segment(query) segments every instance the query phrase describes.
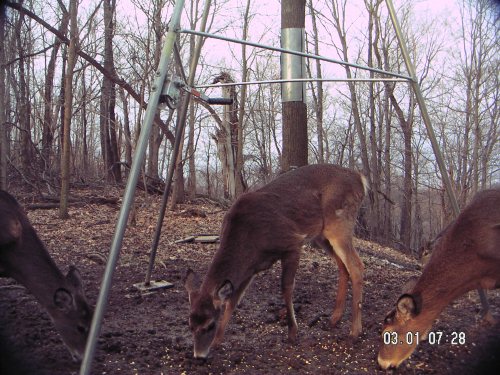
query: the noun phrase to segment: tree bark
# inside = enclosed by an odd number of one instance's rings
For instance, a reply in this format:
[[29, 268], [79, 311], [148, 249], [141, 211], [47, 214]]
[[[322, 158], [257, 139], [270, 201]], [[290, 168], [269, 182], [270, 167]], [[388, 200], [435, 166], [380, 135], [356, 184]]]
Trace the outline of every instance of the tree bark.
[[21, 167], [24, 174], [28, 176], [33, 174], [31, 166], [32, 162], [32, 154], [31, 123], [30, 119], [31, 107], [31, 103], [29, 99], [30, 94], [29, 93], [29, 70], [26, 66], [26, 60], [24, 56], [24, 52], [27, 48], [24, 41], [22, 29], [21, 28], [24, 22], [24, 15], [21, 14], [16, 25], [16, 42], [20, 57], [18, 62], [19, 66], [19, 73], [17, 98], [18, 112], [18, 118], [20, 133], [20, 146], [23, 151], [21, 154]]
[[[116, 118], [115, 114], [116, 96], [116, 91], [114, 82], [106, 77], [103, 77], [100, 112], [101, 140], [101, 144], [104, 162], [106, 178], [108, 182], [121, 182], [121, 169], [117, 139], [116, 130]], [[114, 17], [116, 6], [116, 0], [104, 0], [103, 4], [104, 12], [104, 38], [105, 42], [104, 49], [104, 67], [115, 75], [114, 59], [113, 52]]]
[[[147, 174], [157, 179], [160, 179], [159, 168], [160, 149], [163, 138], [163, 136], [158, 126], [154, 125], [152, 128], [149, 140], [149, 149], [147, 169]], [[166, 1], [162, 0], [153, 2], [153, 16], [152, 25], [154, 42], [153, 65], [156, 68], [159, 64], [163, 42], [162, 44], [163, 30], [161, 12]], [[161, 111], [157, 111], [158, 117]]]
[[[244, 139], [244, 131], [246, 122], [245, 119], [245, 112], [247, 96], [247, 85], [241, 86], [239, 104], [237, 119], [238, 123], [237, 129], [236, 162], [235, 168], [236, 180], [236, 196], [241, 195], [247, 188], [243, 175], [244, 161], [243, 155]], [[243, 82], [248, 80], [249, 71], [247, 59], [247, 46], [242, 44], [242, 80]], [[248, 37], [249, 22], [250, 22], [249, 16], [251, 0], [247, 0], [244, 18], [243, 35], [242, 39], [247, 41]]]
[[[401, 204], [400, 233], [400, 241], [405, 251], [409, 251], [411, 244], [411, 229], [412, 207], [412, 147], [411, 143], [412, 131], [412, 124], [411, 113], [406, 120], [403, 112], [392, 92], [390, 98], [392, 106], [396, 113], [402, 130], [404, 142], [404, 169], [403, 194]], [[413, 102], [412, 100], [410, 106], [412, 106]]]
[[[51, 163], [53, 150], [53, 146], [55, 127], [53, 116], [53, 95], [55, 72], [58, 53], [62, 42], [59, 38], [55, 37], [54, 44], [51, 53], [50, 59], [47, 67], [47, 71], [44, 88], [44, 110], [42, 128], [42, 149], [41, 153], [42, 157], [43, 169], [47, 172], [51, 167]], [[59, 28], [59, 32], [63, 34], [67, 33], [69, 21], [69, 14], [63, 3], [59, 2], [63, 16]]]
[[[7, 137], [6, 105], [6, 96], [5, 73], [6, 70], [5, 63], [6, 58], [5, 53], [5, 48], [0, 48], [0, 189], [7, 190], [7, 167], [8, 149], [9, 145]], [[5, 8], [3, 4], [0, 4], [0, 40], [5, 41]]]
[[[353, 82], [349, 82], [348, 85], [350, 94], [352, 114], [355, 127], [357, 132], [361, 150], [361, 157], [363, 168], [363, 172], [371, 184], [370, 162], [369, 161], [366, 137], [361, 118], [359, 106], [355, 85]], [[335, 28], [338, 34], [342, 47], [342, 54], [343, 60], [347, 62], [349, 61], [348, 54], [348, 49], [346, 33], [343, 22], [342, 23], [340, 13], [342, 13], [342, 18], [345, 19], [345, 2], [340, 9], [338, 4], [332, 2], [332, 14]], [[346, 65], [345, 68], [347, 78], [351, 80], [352, 76], [350, 67]]]
[[[115, 71], [110, 71], [108, 70], [87, 53], [79, 49], [76, 53], [103, 74], [103, 75], [114, 83], [122, 87], [140, 104], [143, 109], [147, 109], [147, 102], [144, 102], [144, 96], [137, 93], [129, 83], [123, 79], [117, 76]], [[5, 5], [21, 12], [37, 22], [55, 35], [66, 44], [70, 42], [68, 38], [35, 14], [22, 6], [20, 4], [9, 1], [4, 1]], [[174, 136], [165, 123], [157, 115], [155, 118], [155, 124], [159, 126], [169, 141], [172, 143], [174, 142]]]
[[[282, 138], [283, 142], [282, 166], [282, 170], [286, 171], [293, 167], [299, 167], [308, 164], [308, 145], [307, 122], [307, 109], [304, 96], [302, 100], [282, 101], [282, 119], [283, 123]], [[281, 6], [281, 25], [282, 33], [286, 29], [304, 29], [305, 25], [305, 0], [283, 0]]]
[[[380, 176], [378, 160], [378, 148], [376, 127], [375, 82], [369, 83], [369, 110], [370, 132], [370, 147], [371, 151], [370, 160], [371, 182], [371, 188], [374, 193], [373, 196], [372, 208], [370, 211], [370, 235], [373, 240], [380, 241], [380, 236], [381, 228], [379, 197], [377, 192], [380, 190]], [[374, 67], [373, 58], [373, 50], [377, 48], [378, 36], [376, 32], [374, 36], [374, 25], [378, 11], [378, 0], [374, 5], [372, 0], [368, 1], [364, 0], [369, 14], [368, 35], [368, 66]], [[370, 78], [375, 78], [374, 72], [370, 70]]]
[[68, 210], [69, 180], [70, 158], [70, 146], [71, 148], [70, 134], [72, 111], [73, 94], [72, 89], [73, 74], [76, 61], [76, 53], [78, 40], [77, 19], [77, 0], [70, 0], [70, 43], [68, 49], [68, 55], [65, 79], [65, 88], [66, 86], [64, 101], [63, 140], [63, 148], [61, 166], [61, 189], [59, 215], [60, 219], [65, 219], [69, 217]]
[[[313, 94], [313, 99], [315, 104], [317, 141], [318, 146], [318, 163], [325, 163], [325, 158], [323, 134], [324, 131], [323, 126], [323, 84], [321, 80], [316, 83], [317, 89], [317, 95], [314, 90], [312, 90]], [[319, 43], [320, 37], [318, 31], [316, 19], [316, 12], [313, 6], [312, 0], [309, 0], [308, 4], [311, 15], [312, 24], [313, 28], [313, 32], [314, 54], [319, 55]], [[322, 79], [322, 73], [321, 62], [319, 59], [315, 59], [316, 71], [316, 75], [318, 79]]]

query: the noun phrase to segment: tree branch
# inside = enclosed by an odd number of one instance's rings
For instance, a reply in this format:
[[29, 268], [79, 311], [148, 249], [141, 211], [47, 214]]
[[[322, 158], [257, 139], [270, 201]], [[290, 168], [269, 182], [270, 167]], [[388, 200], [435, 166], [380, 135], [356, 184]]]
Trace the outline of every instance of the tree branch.
[[[145, 103], [138, 93], [134, 90], [132, 86], [124, 80], [106, 69], [92, 57], [82, 50], [78, 49], [77, 54], [87, 61], [98, 70], [107, 78], [125, 90], [145, 109], [147, 108], [147, 103]], [[4, 5], [16, 10], [24, 14], [37, 22], [58, 37], [65, 44], [69, 45], [69, 40], [67, 37], [38, 16], [29, 10], [16, 3], [9, 1], [5, 1]], [[173, 133], [168, 129], [167, 125], [161, 119], [157, 113], [155, 116], [155, 122], [162, 130], [170, 142], [173, 143], [175, 138]]]

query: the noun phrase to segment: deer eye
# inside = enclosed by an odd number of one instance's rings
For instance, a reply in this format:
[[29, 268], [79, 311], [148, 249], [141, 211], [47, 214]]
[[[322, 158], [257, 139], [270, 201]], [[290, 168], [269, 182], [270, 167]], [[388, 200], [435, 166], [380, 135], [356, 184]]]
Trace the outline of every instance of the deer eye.
[[393, 324], [394, 321], [395, 311], [393, 311], [387, 315], [384, 320], [384, 324], [387, 325]]
[[87, 334], [88, 332], [87, 328], [84, 326], [80, 324], [77, 326], [77, 330], [80, 334], [84, 335], [82, 334]]
[[215, 321], [213, 321], [206, 327], [205, 331], [208, 332], [214, 329], [215, 327]]

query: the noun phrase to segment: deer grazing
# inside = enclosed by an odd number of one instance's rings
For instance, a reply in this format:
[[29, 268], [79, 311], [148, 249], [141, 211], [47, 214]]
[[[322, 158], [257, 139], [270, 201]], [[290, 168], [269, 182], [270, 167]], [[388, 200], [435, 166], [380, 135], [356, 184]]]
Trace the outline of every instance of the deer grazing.
[[256, 274], [269, 268], [279, 259], [282, 266], [281, 289], [287, 312], [288, 340], [292, 343], [296, 342], [297, 328], [292, 300], [295, 276], [299, 261], [302, 246], [305, 241], [312, 241], [322, 246], [337, 263], [339, 270], [339, 279], [336, 303], [330, 321], [333, 327], [341, 319], [345, 306], [349, 276], [352, 283], [352, 322], [350, 335], [355, 338], [362, 332], [361, 311], [364, 266], [352, 243], [353, 231], [359, 208], [368, 188], [366, 180], [361, 174], [338, 166], [324, 164], [306, 166], [289, 171], [257, 191], [246, 193], [238, 198], [224, 217], [221, 233], [220, 247], [214, 256], [200, 289], [195, 289], [195, 275], [190, 269], [187, 273], [185, 285], [189, 295], [190, 306], [189, 325], [194, 337], [194, 358], [206, 358], [212, 346], [219, 344], [232, 314], [247, 288]]
[[12, 278], [26, 287], [46, 310], [69, 350], [75, 360], [81, 360], [85, 349], [86, 340], [92, 317], [93, 311], [86, 300], [79, 272], [75, 267], [70, 267], [68, 274], [64, 276], [51, 258], [48, 252], [32, 226], [23, 210], [14, 197], [4, 191], [0, 190], [0, 276]]
[[500, 287], [500, 188], [481, 191], [452, 223], [441, 232], [433, 243], [433, 250], [430, 258], [421, 275], [409, 292], [400, 296], [395, 309], [386, 316], [383, 329], [383, 342], [378, 353], [378, 363], [384, 369], [398, 366], [413, 353], [417, 345], [417, 338], [425, 339], [431, 328], [434, 321], [448, 304], [466, 292], [478, 288], [491, 289]]

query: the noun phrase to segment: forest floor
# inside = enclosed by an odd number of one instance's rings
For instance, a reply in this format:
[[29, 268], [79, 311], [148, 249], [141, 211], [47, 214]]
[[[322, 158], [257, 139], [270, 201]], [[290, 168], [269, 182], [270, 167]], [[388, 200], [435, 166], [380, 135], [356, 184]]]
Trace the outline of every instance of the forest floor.
[[[218, 234], [225, 209], [203, 199], [167, 212], [153, 276], [153, 280], [167, 280], [174, 284], [173, 288], [142, 295], [132, 284], [143, 282], [148, 264], [150, 247], [159, 209], [160, 197], [146, 198], [141, 191], [136, 198], [136, 226], [128, 226], [115, 275], [91, 374], [301, 374], [383, 374], [376, 361], [382, 323], [386, 314], [394, 305], [406, 281], [421, 272], [417, 261], [394, 250], [361, 240], [354, 241], [366, 268], [363, 310], [363, 333], [358, 341], [351, 343], [347, 339], [350, 322], [350, 304], [339, 326], [331, 330], [328, 323], [334, 303], [338, 275], [336, 265], [320, 250], [305, 248], [297, 274], [294, 301], [299, 329], [298, 343], [292, 346], [286, 342], [287, 328], [281, 312], [283, 305], [280, 294], [280, 264], [256, 277], [230, 322], [222, 346], [212, 352], [207, 361], [194, 360], [192, 352], [192, 340], [188, 325], [188, 297], [183, 285], [186, 269], [191, 268], [201, 275], [205, 273], [218, 244], [178, 243], [173, 242], [197, 234]], [[48, 317], [31, 295], [8, 279], [0, 279], [0, 357], [0, 373], [44, 375], [77, 374], [80, 366], [73, 363]], [[500, 363], [500, 325], [485, 327], [480, 321], [478, 295], [471, 291], [447, 307], [433, 327], [433, 331], [442, 331], [447, 339], [455, 332], [465, 332], [464, 345], [453, 345], [446, 339], [437, 346], [422, 342], [413, 355], [393, 374], [478, 374], [497, 373]], [[28, 210], [28, 216], [60, 268], [65, 272], [74, 263], [81, 272], [89, 299], [92, 303], [96, 301], [120, 206], [88, 204], [70, 208], [70, 219], [64, 221], [57, 218], [57, 210]], [[90, 194], [117, 198], [121, 191], [75, 191], [74, 196], [83, 199]], [[500, 321], [500, 290], [487, 293], [495, 315]], [[23, 204], [33, 203], [18, 196]]]

